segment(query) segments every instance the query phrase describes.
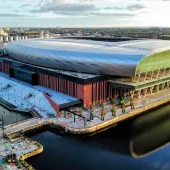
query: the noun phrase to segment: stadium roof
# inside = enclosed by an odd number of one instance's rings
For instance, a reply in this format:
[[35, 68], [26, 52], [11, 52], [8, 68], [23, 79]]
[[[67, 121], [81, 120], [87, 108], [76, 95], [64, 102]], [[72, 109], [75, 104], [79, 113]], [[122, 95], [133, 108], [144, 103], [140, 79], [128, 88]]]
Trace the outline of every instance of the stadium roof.
[[98, 74], [112, 75], [125, 76], [132, 76], [139, 73], [155, 70], [157, 69], [170, 67], [170, 41], [164, 40], [138, 40], [118, 42], [106, 42], [86, 40], [60, 39], [33, 39], [29, 40], [25, 40], [8, 43], [6, 48], [8, 53], [11, 58], [22, 62], [32, 64], [49, 68], [54, 68], [63, 70], [67, 70], [80, 72]]

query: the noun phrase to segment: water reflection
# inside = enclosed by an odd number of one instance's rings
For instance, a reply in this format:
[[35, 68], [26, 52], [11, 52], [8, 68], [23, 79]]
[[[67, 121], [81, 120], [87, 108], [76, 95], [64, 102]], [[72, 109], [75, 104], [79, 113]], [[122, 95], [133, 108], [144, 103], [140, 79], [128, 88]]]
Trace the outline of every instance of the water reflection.
[[142, 116], [141, 116], [135, 120], [134, 121], [132, 127], [132, 135], [133, 137], [131, 139], [131, 150], [135, 157], [136, 156], [141, 156], [149, 153], [163, 146], [169, 142], [170, 140], [170, 132], [169, 134], [170, 128], [170, 105], [167, 105], [151, 112]]

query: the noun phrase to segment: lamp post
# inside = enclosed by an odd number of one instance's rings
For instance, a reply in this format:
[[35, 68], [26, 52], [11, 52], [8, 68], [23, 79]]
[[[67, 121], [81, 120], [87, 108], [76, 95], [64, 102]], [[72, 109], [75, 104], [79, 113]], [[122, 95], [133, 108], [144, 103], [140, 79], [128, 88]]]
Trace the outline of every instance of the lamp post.
[[15, 93], [15, 88], [14, 90], [14, 97], [15, 103], [16, 105]]
[[3, 138], [4, 136], [4, 125], [3, 114], [2, 116], [2, 126]]
[[1, 87], [2, 97], [3, 99], [3, 93], [2, 84], [1, 82]]
[[34, 107], [35, 105], [35, 94], [34, 96]]
[[16, 112], [16, 122], [18, 122], [17, 117], [18, 112]]
[[41, 111], [40, 102], [41, 104], [41, 100], [39, 100], [39, 108]]
[[14, 99], [15, 97], [15, 88], [14, 90]]
[[22, 91], [21, 93], [21, 106], [22, 104]]
[[9, 87], [8, 89], [8, 101], [9, 99]]

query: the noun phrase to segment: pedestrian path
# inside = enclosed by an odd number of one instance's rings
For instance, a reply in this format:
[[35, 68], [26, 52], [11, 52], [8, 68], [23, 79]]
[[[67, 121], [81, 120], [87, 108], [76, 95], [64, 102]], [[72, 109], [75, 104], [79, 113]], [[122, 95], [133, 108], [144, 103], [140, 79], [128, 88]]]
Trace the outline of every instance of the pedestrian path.
[[[73, 133], [78, 130], [83, 133], [86, 131], [87, 133], [89, 129], [93, 129], [97, 127], [98, 125], [98, 128], [102, 128], [104, 124], [108, 126], [111, 124], [114, 124], [133, 116], [139, 114], [152, 108], [160, 105], [166, 102], [170, 101], [170, 89], [166, 89], [166, 90], [153, 94], [137, 101], [136, 101], [135, 105], [135, 109], [133, 110], [129, 107], [126, 108], [126, 112], [122, 114], [122, 109], [118, 108], [116, 113], [116, 117], [113, 117], [111, 111], [111, 105], [107, 105], [106, 108], [106, 114], [105, 119], [103, 122], [100, 117], [100, 112], [99, 110], [94, 113], [94, 118], [92, 121], [88, 121], [85, 126], [84, 120], [78, 117], [76, 117], [76, 121], [74, 123], [74, 119], [72, 115], [68, 118], [61, 117], [55, 118], [34, 118], [17, 123], [6, 126], [5, 127], [5, 134], [10, 134], [22, 131], [26, 131], [28, 129], [33, 129], [39, 126], [39, 127], [43, 125], [44, 123], [49, 124], [53, 124], [58, 125], [68, 130]], [[86, 111], [83, 116], [87, 119], [89, 119], [90, 115], [87, 111]], [[0, 130], [0, 135], [2, 135], [2, 130]]]

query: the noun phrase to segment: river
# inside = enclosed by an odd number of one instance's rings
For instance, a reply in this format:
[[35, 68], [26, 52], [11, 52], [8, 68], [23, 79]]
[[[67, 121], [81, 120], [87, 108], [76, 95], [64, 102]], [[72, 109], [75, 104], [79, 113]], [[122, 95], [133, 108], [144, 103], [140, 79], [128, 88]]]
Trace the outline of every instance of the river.
[[40, 170], [104, 170], [170, 170], [170, 145], [165, 146], [150, 154], [141, 158], [133, 158], [130, 153], [129, 148], [129, 141], [133, 141], [133, 149], [135, 153], [139, 155], [147, 153], [154, 150], [170, 141], [170, 105], [166, 105], [158, 109], [137, 117], [131, 120], [129, 120], [113, 128], [106, 131], [90, 137], [81, 137], [69, 136], [61, 134], [55, 131], [46, 131], [35, 135], [31, 137], [40, 143], [44, 146], [44, 152], [41, 154], [34, 157], [28, 159], [27, 162], [32, 165], [35, 169]]

